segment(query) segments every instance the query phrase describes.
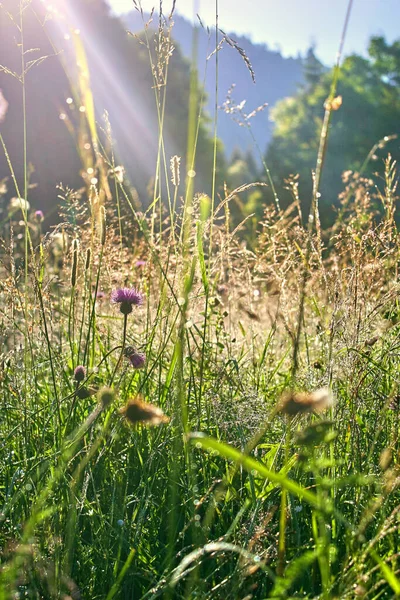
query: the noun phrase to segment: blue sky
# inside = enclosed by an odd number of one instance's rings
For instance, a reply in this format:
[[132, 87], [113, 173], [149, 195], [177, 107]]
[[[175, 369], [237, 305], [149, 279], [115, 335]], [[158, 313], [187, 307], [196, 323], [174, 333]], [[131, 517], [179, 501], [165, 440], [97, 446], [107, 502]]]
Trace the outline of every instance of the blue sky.
[[[303, 53], [314, 42], [317, 47], [317, 54], [323, 62], [330, 64], [334, 63], [344, 21], [348, 0], [219, 0], [219, 21], [221, 29], [242, 34], [248, 34], [254, 42], [266, 42], [271, 49], [279, 49], [285, 55], [295, 55], [299, 52]], [[354, 0], [353, 8], [345, 46], [345, 53], [356, 52], [365, 54], [369, 37], [373, 35], [383, 35], [390, 41], [400, 37], [400, 0]], [[215, 18], [215, 0], [176, 0], [176, 11], [191, 19], [197, 11], [206, 25], [213, 25]], [[116, 12], [126, 12], [133, 9], [133, 0], [108, 0]], [[146, 11], [159, 4], [159, 0], [142, 0], [142, 7]], [[164, 13], [170, 9], [173, 0], [164, 0]]]

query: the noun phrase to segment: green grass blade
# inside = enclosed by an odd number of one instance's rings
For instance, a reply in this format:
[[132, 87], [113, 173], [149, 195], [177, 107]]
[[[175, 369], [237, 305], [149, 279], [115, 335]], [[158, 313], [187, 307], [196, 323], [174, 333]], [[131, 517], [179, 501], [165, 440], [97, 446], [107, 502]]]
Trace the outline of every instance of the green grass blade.
[[233, 447], [206, 436], [202, 433], [196, 432], [189, 436], [193, 443], [202, 447], [207, 450], [214, 451], [225, 458], [234, 462], [245, 469], [250, 472], [255, 472], [262, 477], [280, 486], [300, 499], [305, 501], [314, 508], [325, 513], [331, 513], [332, 509], [331, 505], [325, 502], [324, 506], [314, 493], [302, 487], [281, 473], [277, 473], [268, 469], [261, 463], [237, 450]]
[[400, 580], [396, 576], [394, 572], [380, 557], [373, 549], [372, 549], [368, 552], [378, 565], [384, 578], [396, 595], [396, 598], [400, 597]]
[[132, 548], [118, 576], [116, 581], [107, 595], [106, 600], [112, 600], [118, 592], [120, 588], [122, 582], [131, 564], [136, 551]]

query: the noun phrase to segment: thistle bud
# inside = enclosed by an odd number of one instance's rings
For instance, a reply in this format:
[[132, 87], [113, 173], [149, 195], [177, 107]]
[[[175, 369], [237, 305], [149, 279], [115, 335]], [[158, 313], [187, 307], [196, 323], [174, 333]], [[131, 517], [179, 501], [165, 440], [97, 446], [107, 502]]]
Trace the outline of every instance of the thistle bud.
[[83, 365], [79, 365], [75, 368], [74, 373], [74, 378], [76, 382], [81, 382], [85, 379], [86, 375], [86, 370], [84, 366]]

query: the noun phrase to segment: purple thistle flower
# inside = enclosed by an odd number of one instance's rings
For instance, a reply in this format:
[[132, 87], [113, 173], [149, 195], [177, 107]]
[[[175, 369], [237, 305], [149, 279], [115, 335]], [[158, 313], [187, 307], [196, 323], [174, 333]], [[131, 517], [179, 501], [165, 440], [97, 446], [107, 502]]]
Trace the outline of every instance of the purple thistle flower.
[[79, 365], [75, 368], [74, 373], [74, 377], [75, 381], [80, 382], [81, 382], [85, 379], [86, 375], [86, 370], [84, 366], [80, 365]]
[[146, 354], [139, 352], [132, 346], [128, 346], [124, 352], [125, 355], [129, 360], [133, 368], [137, 369], [141, 369], [145, 367], [146, 361]]
[[137, 369], [141, 369], [144, 368], [146, 361], [146, 354], [142, 353], [137, 352], [137, 353], [132, 354], [129, 358], [131, 364], [133, 368]]
[[40, 223], [44, 220], [44, 215], [43, 211], [39, 210], [36, 210], [34, 214], [36, 220]]
[[134, 288], [120, 288], [113, 291], [111, 295], [111, 302], [115, 303], [120, 304], [120, 310], [125, 316], [132, 312], [132, 306], [139, 306], [143, 304], [144, 298], [141, 292], [140, 292]]

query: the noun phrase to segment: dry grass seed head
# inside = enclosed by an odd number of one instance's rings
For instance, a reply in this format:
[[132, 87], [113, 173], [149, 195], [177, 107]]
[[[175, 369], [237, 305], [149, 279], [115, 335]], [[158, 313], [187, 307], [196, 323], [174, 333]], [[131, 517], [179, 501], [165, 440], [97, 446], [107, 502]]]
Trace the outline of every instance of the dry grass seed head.
[[321, 388], [311, 393], [290, 391], [286, 392], [282, 397], [278, 406], [280, 412], [289, 416], [294, 416], [300, 414], [314, 412], [321, 412], [328, 408], [332, 407], [334, 403], [332, 394], [328, 388]]
[[143, 396], [139, 395], [134, 398], [129, 400], [125, 406], [119, 411], [126, 419], [129, 424], [135, 426], [141, 424], [151, 426], [157, 426], [164, 423], [168, 423], [170, 419], [163, 412], [160, 408], [150, 403], [144, 401]]

